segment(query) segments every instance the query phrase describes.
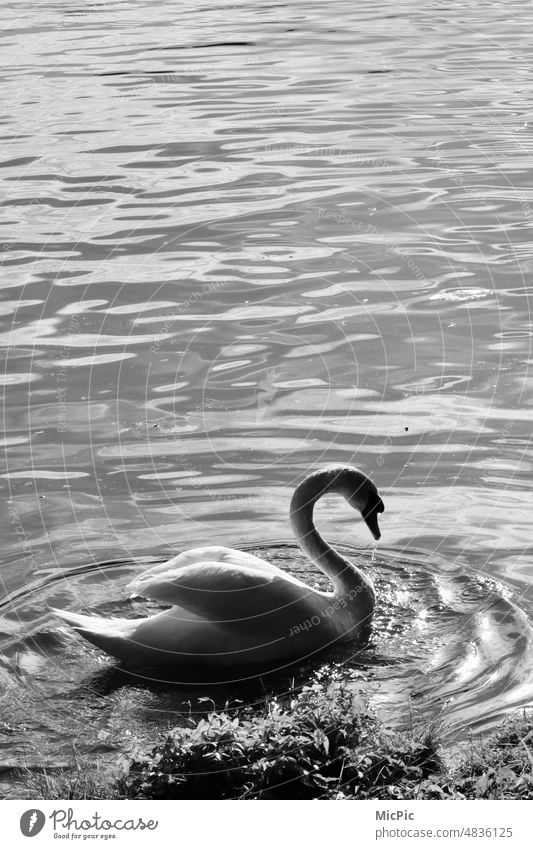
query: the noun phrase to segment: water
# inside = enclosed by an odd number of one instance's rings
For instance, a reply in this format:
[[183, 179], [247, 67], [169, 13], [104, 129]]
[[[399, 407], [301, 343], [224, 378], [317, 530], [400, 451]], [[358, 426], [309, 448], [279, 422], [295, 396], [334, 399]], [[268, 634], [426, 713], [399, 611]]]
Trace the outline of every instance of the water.
[[287, 512], [292, 488], [305, 471], [333, 462], [356, 463], [375, 479], [387, 505], [374, 564], [369, 536], [339, 501], [327, 498], [319, 513], [320, 528], [332, 541], [351, 546], [377, 580], [378, 607], [371, 645], [334, 657], [391, 725], [415, 716], [444, 716], [450, 739], [490, 728], [506, 711], [531, 703], [533, 687], [531, 652], [532, 574], [531, 318], [529, 277], [533, 264], [532, 215], [529, 7], [476, 0], [467, 4], [313, 2], [204, 4], [130, 0], [70, 3], [45, 0], [34, 8], [13, 0], [5, 4], [0, 220], [5, 469], [2, 474], [2, 764], [62, 763], [72, 747], [105, 759], [127, 749], [128, 739], [152, 740], [198, 696], [260, 698], [250, 681], [212, 695], [208, 687], [187, 693], [178, 683], [124, 679], [106, 658], [60, 628], [47, 606], [124, 613], [123, 585], [136, 571], [180, 549], [207, 542], [251, 547], [295, 570], [304, 568], [291, 548]]

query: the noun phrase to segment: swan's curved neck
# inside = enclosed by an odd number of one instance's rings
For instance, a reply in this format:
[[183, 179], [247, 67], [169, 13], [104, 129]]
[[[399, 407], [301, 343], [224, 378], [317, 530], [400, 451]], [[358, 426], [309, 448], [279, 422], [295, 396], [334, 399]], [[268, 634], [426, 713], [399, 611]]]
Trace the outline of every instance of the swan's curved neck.
[[[313, 516], [314, 506], [320, 497], [325, 491], [324, 487], [309, 486], [309, 481], [304, 481], [295, 491], [291, 501], [290, 510], [291, 522], [295, 536], [301, 549], [320, 570], [333, 582], [335, 596], [345, 596], [348, 592], [352, 598], [355, 590], [359, 606], [363, 600], [362, 594], [367, 595], [369, 603], [373, 603], [374, 594], [371, 583], [356, 566], [345, 558], [331, 546], [319, 533], [314, 523]], [[335, 491], [332, 486], [329, 491]]]

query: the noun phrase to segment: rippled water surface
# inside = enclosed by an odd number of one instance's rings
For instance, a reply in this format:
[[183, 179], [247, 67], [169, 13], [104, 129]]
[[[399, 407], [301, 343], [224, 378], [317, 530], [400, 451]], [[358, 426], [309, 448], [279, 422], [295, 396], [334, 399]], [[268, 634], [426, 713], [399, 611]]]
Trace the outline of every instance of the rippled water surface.
[[319, 526], [333, 541], [361, 545], [355, 557], [376, 576], [378, 607], [371, 644], [342, 656], [347, 676], [364, 686], [389, 723], [399, 724], [414, 712], [445, 716], [452, 737], [489, 727], [506, 711], [533, 700], [531, 626], [533, 573], [530, 277], [533, 264], [532, 134], [530, 37], [533, 12], [526, 4], [475, 1], [458, 4], [290, 0], [286, 5], [248, 0], [210, 4], [132, 1], [7, 3], [3, 5], [0, 205], [2, 382], [5, 389], [1, 622], [2, 764], [63, 761], [72, 742], [96, 754], [122, 748], [124, 733], [151, 740], [193, 699], [174, 682], [148, 685], [122, 678], [108, 659], [60, 628], [48, 605], [118, 612], [126, 579], [169, 553], [206, 542], [251, 547], [297, 571], [305, 568], [292, 549], [268, 540], [292, 541], [287, 515], [291, 491], [302, 474], [330, 462], [356, 463], [375, 479], [386, 503], [380, 548], [373, 566], [368, 534], [342, 503], [327, 497], [318, 514]]

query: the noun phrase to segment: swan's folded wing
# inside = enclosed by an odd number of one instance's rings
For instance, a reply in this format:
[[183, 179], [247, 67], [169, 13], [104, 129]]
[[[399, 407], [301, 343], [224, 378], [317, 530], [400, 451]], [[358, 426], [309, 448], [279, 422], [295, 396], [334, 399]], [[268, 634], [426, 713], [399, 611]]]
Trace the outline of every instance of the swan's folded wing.
[[210, 622], [230, 622], [275, 613], [300, 602], [307, 596], [314, 595], [314, 591], [291, 576], [278, 570], [268, 572], [248, 566], [235, 566], [208, 561], [148, 576], [144, 581], [138, 580], [138, 591], [145, 597], [170, 605], [176, 605]]
[[144, 587], [151, 583], [152, 579], [156, 579], [163, 574], [167, 575], [172, 571], [178, 571], [187, 566], [209, 562], [217, 562], [224, 565], [235, 566], [242, 568], [249, 568], [271, 574], [283, 574], [277, 567], [258, 557], [249, 553], [221, 546], [204, 546], [185, 551], [168, 561], [143, 572], [126, 586], [126, 592], [130, 595], [141, 595], [147, 597]]

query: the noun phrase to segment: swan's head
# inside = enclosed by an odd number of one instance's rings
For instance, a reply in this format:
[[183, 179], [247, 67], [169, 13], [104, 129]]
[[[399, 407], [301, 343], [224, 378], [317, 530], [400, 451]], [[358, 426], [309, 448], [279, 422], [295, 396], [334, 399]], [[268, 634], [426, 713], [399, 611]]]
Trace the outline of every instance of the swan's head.
[[361, 514], [365, 522], [376, 540], [380, 539], [381, 533], [378, 522], [378, 514], [383, 513], [385, 508], [382, 500], [379, 495], [377, 490], [373, 484], [374, 492], [369, 494], [367, 505], [364, 509]]
[[341, 480], [341, 487], [336, 490], [345, 497], [350, 506], [359, 511], [375, 540], [379, 540], [381, 535], [377, 515], [384, 512], [384, 504], [373, 481], [361, 471], [355, 468], [346, 468]]
[[301, 508], [305, 503], [313, 504], [323, 495], [327, 493], [337, 493], [343, 496], [350, 505], [359, 512], [376, 540], [380, 539], [381, 535], [378, 522], [378, 515], [384, 511], [384, 504], [373, 481], [360, 470], [354, 467], [341, 465], [335, 465], [323, 469], [308, 476], [296, 490], [294, 498], [294, 507]]

